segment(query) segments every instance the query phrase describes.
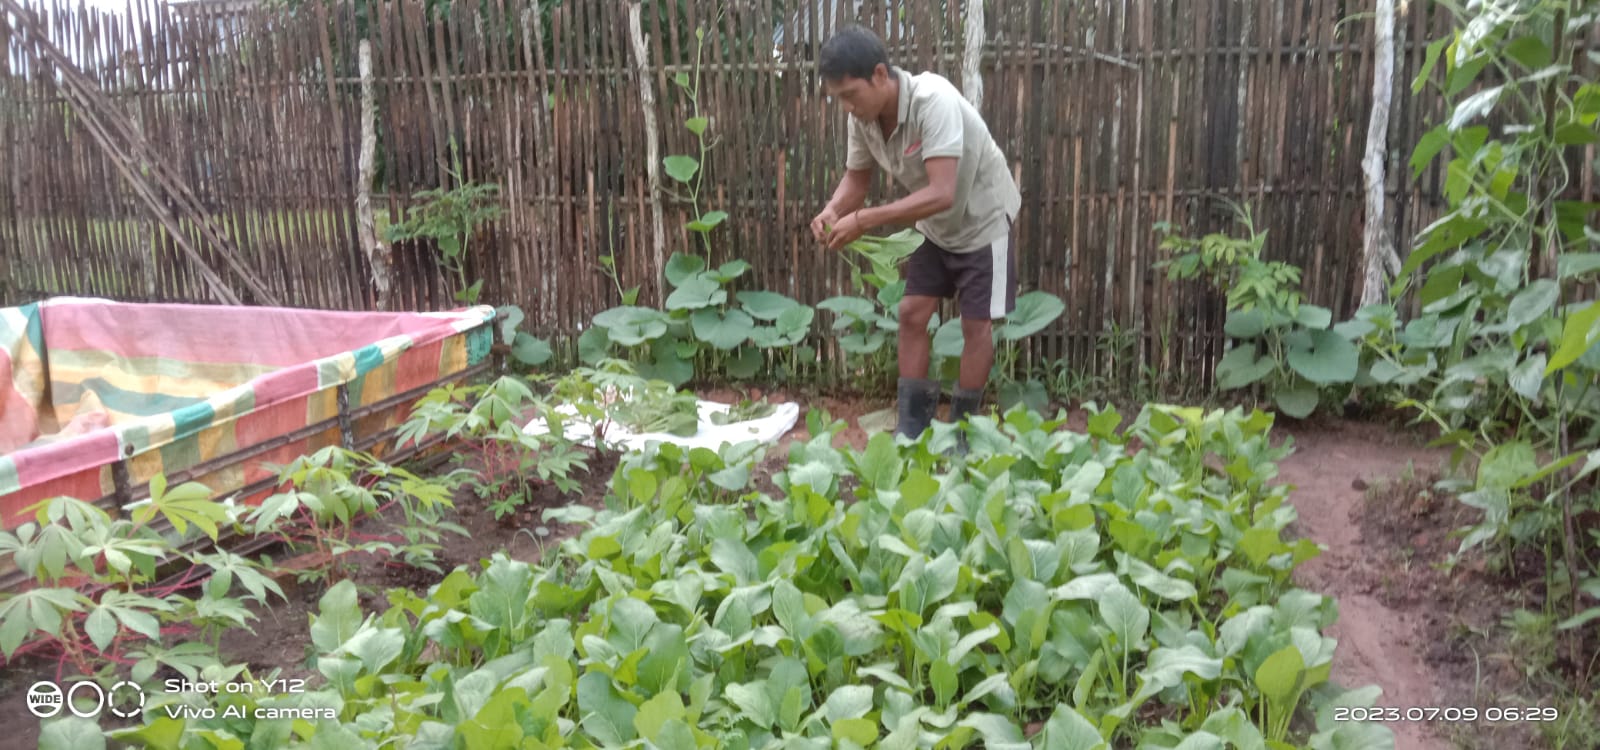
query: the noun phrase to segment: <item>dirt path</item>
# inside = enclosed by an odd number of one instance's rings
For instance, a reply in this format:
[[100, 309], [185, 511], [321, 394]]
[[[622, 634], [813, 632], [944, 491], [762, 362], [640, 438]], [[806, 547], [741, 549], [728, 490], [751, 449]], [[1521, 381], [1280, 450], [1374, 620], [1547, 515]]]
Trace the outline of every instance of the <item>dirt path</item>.
[[[1295, 486], [1290, 496], [1300, 515], [1295, 531], [1326, 547], [1324, 554], [1300, 567], [1296, 578], [1303, 587], [1337, 598], [1341, 616], [1327, 634], [1338, 641], [1332, 680], [1348, 688], [1377, 684], [1384, 692], [1378, 704], [1385, 707], [1442, 706], [1438, 679], [1422, 658], [1425, 648], [1419, 616], [1415, 612], [1392, 609], [1377, 598], [1372, 581], [1380, 579], [1388, 557], [1364, 542], [1355, 517], [1366, 497], [1361, 487], [1398, 476], [1407, 470], [1408, 460], [1420, 472], [1437, 467], [1447, 456], [1442, 452], [1423, 448], [1411, 437], [1377, 425], [1335, 422], [1287, 430], [1295, 439], [1296, 452], [1281, 464], [1279, 481]], [[1387, 725], [1395, 732], [1397, 750], [1448, 750], [1452, 744], [1435, 734], [1427, 724], [1396, 722]]]

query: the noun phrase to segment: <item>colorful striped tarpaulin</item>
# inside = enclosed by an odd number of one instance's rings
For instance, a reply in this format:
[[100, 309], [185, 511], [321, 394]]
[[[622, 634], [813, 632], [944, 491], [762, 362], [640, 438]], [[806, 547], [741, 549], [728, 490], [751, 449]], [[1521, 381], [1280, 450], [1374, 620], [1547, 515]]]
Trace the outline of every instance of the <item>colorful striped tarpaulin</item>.
[[[156, 474], [179, 471], [336, 416], [335, 388], [346, 385], [352, 408], [373, 403], [459, 372], [484, 357], [492, 340], [493, 308], [481, 306], [449, 313], [357, 313], [274, 308], [163, 304], [128, 304], [81, 298], [58, 298], [0, 311], [0, 482], [0, 521], [8, 529], [23, 521], [28, 505], [63, 493], [89, 500], [112, 493], [109, 465], [126, 458], [135, 485]], [[222, 472], [208, 482], [218, 494], [259, 478], [263, 471], [235, 467], [235, 477]], [[271, 456], [292, 460], [282, 449]]]

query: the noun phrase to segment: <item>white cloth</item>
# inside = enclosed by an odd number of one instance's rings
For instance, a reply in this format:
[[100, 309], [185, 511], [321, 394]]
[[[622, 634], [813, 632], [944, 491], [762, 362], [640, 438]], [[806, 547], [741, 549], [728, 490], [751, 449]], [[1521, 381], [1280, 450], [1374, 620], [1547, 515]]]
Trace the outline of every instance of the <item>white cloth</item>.
[[[641, 450], [650, 442], [670, 442], [686, 448], [704, 447], [715, 450], [725, 444], [734, 444], [753, 440], [768, 444], [775, 442], [795, 426], [800, 414], [799, 406], [791, 402], [776, 404], [774, 413], [762, 418], [720, 425], [711, 422], [711, 414], [728, 412], [729, 405], [701, 400], [697, 403], [699, 418], [698, 430], [695, 435], [686, 437], [667, 433], [634, 433], [620, 423], [612, 422], [605, 427], [604, 439], [607, 444], [630, 450]], [[595, 446], [595, 425], [577, 416], [575, 408], [562, 406], [556, 410], [568, 417], [565, 421], [566, 437], [574, 442], [591, 447]], [[524, 427], [524, 432], [533, 435], [547, 434], [550, 430], [542, 418], [535, 418]]]

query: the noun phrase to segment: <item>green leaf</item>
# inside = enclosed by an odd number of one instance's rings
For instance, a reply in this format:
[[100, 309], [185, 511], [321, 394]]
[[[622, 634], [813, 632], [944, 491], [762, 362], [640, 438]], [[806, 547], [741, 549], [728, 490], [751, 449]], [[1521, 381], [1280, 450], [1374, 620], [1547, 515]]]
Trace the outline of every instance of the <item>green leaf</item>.
[[26, 636], [36, 630], [52, 635], [60, 636], [64, 612], [76, 612], [84, 610], [75, 591], [62, 588], [35, 588], [0, 601], [0, 648], [9, 660]]
[[104, 750], [106, 746], [105, 736], [97, 723], [89, 719], [76, 716], [62, 716], [50, 721], [44, 722], [39, 734], [38, 747], [42, 750]]
[[1424, 64], [1413, 81], [1412, 86], [1413, 93], [1420, 93], [1436, 65], [1445, 46], [1453, 41], [1452, 37], [1438, 39], [1429, 44], [1426, 48]]
[[1178, 648], [1160, 647], [1151, 651], [1146, 668], [1140, 674], [1144, 681], [1139, 694], [1152, 695], [1183, 683], [1185, 675], [1193, 675], [1204, 681], [1215, 680], [1222, 674], [1224, 660], [1210, 656], [1192, 643]]
[[830, 723], [836, 724], [841, 721], [863, 717], [873, 708], [873, 690], [870, 686], [860, 685], [844, 685], [835, 689], [826, 700], [824, 707], [824, 713]]
[[1600, 606], [1596, 606], [1588, 609], [1562, 621], [1556, 626], [1558, 630], [1569, 630], [1578, 628], [1592, 621], [1600, 618]]
[[691, 221], [685, 225], [687, 229], [698, 232], [708, 232], [725, 221], [729, 215], [725, 212], [719, 210], [708, 212], [696, 220]]
[[675, 155], [666, 157], [663, 161], [668, 176], [681, 183], [691, 183], [699, 169], [699, 162], [695, 158], [685, 155]]
[[1168, 576], [1141, 560], [1129, 556], [1130, 579], [1141, 588], [1165, 599], [1173, 601], [1183, 601], [1197, 596], [1197, 590], [1190, 582]]
[[1531, 401], [1537, 398], [1544, 382], [1547, 359], [1545, 353], [1538, 353], [1525, 360], [1512, 370], [1508, 378], [1508, 384], [1513, 390], [1524, 398]]
[[107, 608], [95, 608], [85, 621], [85, 631], [97, 649], [106, 650], [120, 630], [112, 613]]
[[766, 683], [762, 682], [730, 684], [726, 690], [726, 696], [729, 702], [739, 709], [743, 715], [758, 726], [764, 728], [771, 728], [777, 721], [776, 710], [768, 693]]
[[[607, 329], [599, 326], [592, 326], [580, 334], [578, 341], [580, 359], [585, 363], [592, 366], [607, 358], [610, 353], [611, 340]], [[664, 333], [665, 326], [662, 327]]]
[[709, 124], [709, 119], [702, 117], [693, 117], [684, 121], [685, 127], [697, 136], [703, 135]]
[[776, 320], [784, 313], [801, 305], [795, 300], [782, 294], [768, 291], [742, 291], [736, 294], [736, 298], [741, 304], [746, 312], [755, 319], [770, 322]]
[[1569, 314], [1563, 329], [1560, 345], [1551, 357], [1545, 372], [1546, 376], [1563, 369], [1575, 362], [1600, 340], [1600, 302], [1591, 302], [1580, 311]]
[[714, 309], [697, 309], [691, 318], [694, 334], [700, 340], [719, 350], [727, 351], [739, 346], [747, 340], [747, 333], [754, 325], [754, 319], [742, 310], [736, 309], [724, 313]]
[[733, 377], [741, 380], [753, 377], [761, 368], [764, 362], [759, 351], [749, 346], [740, 348], [736, 354], [727, 361], [727, 371]]
[[718, 282], [701, 274], [686, 281], [673, 291], [666, 301], [667, 310], [694, 310], [725, 303], [727, 299], [727, 293]]
[[1226, 390], [1242, 388], [1258, 382], [1276, 369], [1276, 364], [1271, 358], [1258, 356], [1256, 344], [1246, 343], [1233, 348], [1219, 360], [1217, 367], [1217, 387]]
[[1291, 644], [1282, 648], [1267, 658], [1256, 671], [1254, 677], [1256, 685], [1263, 695], [1279, 706], [1286, 704], [1299, 693], [1304, 682], [1305, 665], [1301, 653], [1297, 647]]
[[553, 357], [553, 350], [548, 342], [525, 332], [518, 331], [515, 336], [511, 352], [514, 358], [525, 365], [534, 366], [543, 365]]
[[1420, 178], [1421, 174], [1450, 141], [1448, 128], [1444, 125], [1439, 125], [1422, 136], [1412, 155], [1410, 162], [1414, 180]]
[[894, 437], [886, 433], [880, 433], [869, 439], [865, 452], [861, 454], [858, 474], [863, 486], [880, 491], [897, 488], [904, 466], [894, 441]]
[[1312, 383], [1325, 384], [1349, 383], [1354, 379], [1360, 362], [1360, 351], [1350, 342], [1335, 332], [1324, 330], [1307, 331], [1311, 344], [1309, 348], [1291, 347], [1287, 357], [1289, 365], [1298, 373]]
[[931, 343], [931, 351], [934, 356], [949, 359], [959, 358], [962, 354], [964, 349], [964, 336], [959, 318], [953, 318], [940, 325], [933, 336]]
[[1514, 297], [1507, 308], [1506, 330], [1515, 330], [1531, 323], [1550, 312], [1556, 303], [1560, 293], [1558, 283], [1549, 279], [1538, 279], [1529, 284]]
[[311, 638], [319, 653], [327, 654], [335, 651], [354, 635], [361, 625], [363, 618], [357, 600], [357, 589], [352, 581], [345, 579], [327, 590], [319, 600], [319, 614], [314, 617], [310, 629]]
[[698, 276], [706, 270], [706, 261], [700, 257], [679, 252], [673, 254], [664, 270], [664, 274], [671, 285], [675, 287], [681, 285], [690, 279]]
[[1120, 583], [1106, 589], [1096, 598], [1102, 619], [1117, 637], [1123, 649], [1137, 650], [1147, 631], [1150, 620], [1150, 613], [1138, 599]]
[[1249, 310], [1237, 311], [1229, 311], [1226, 317], [1224, 328], [1226, 335], [1240, 339], [1247, 339], [1259, 336], [1267, 329], [1267, 320], [1263, 311], [1258, 308]]
[[997, 330], [999, 338], [1006, 341], [1018, 341], [1040, 331], [1062, 315], [1065, 310], [1065, 304], [1059, 297], [1042, 291], [1033, 291], [1018, 297], [1014, 311], [1007, 315]]
[[880, 738], [876, 722], [868, 719], [855, 718], [831, 722], [831, 735], [837, 741], [848, 741], [862, 747], [869, 747]]
[[1065, 704], [1058, 704], [1053, 714], [1044, 727], [1041, 750], [1100, 750], [1108, 747], [1094, 724], [1075, 709]]
[[1332, 311], [1327, 308], [1309, 304], [1303, 304], [1298, 307], [1295, 321], [1306, 328], [1315, 329], [1327, 329], [1332, 323]]
[[1512, 488], [1524, 477], [1537, 471], [1539, 467], [1534, 449], [1530, 443], [1520, 440], [1501, 444], [1489, 450], [1480, 461], [1477, 474], [1477, 489], [1498, 489], [1503, 490]]
[[668, 329], [668, 320], [665, 314], [660, 311], [648, 308], [627, 306], [620, 306], [598, 313], [594, 319], [595, 325], [604, 328], [610, 341], [623, 346], [634, 346], [657, 339], [665, 335]]
[[1302, 419], [1310, 415], [1315, 409], [1319, 400], [1319, 394], [1315, 386], [1308, 383], [1298, 383], [1291, 386], [1275, 390], [1273, 394], [1274, 400], [1280, 410], [1286, 415], [1298, 419]]
[[360, 630], [331, 655], [349, 654], [361, 660], [363, 666], [368, 674], [378, 674], [382, 669], [401, 655], [404, 650], [406, 638], [402, 629], [396, 628], [365, 627]]
[[627, 744], [636, 738], [635, 721], [638, 711], [634, 705], [618, 694], [607, 675], [591, 671], [584, 674], [578, 681], [577, 690], [578, 706], [582, 716], [581, 724], [585, 730], [604, 745], [615, 746]]
[[1551, 65], [1553, 61], [1553, 54], [1547, 44], [1537, 36], [1527, 35], [1517, 38], [1506, 45], [1503, 51], [1505, 55], [1516, 61], [1529, 70], [1541, 70]]
[[1600, 252], [1563, 253], [1557, 260], [1558, 276], [1562, 279], [1566, 279], [1593, 273], [1600, 272]]
[[1493, 109], [1504, 89], [1503, 85], [1483, 89], [1457, 104], [1449, 121], [1449, 129], [1456, 132], [1473, 120], [1486, 115]]
[[658, 694], [641, 705], [634, 719], [634, 725], [640, 736], [657, 744], [663, 730], [669, 721], [683, 720], [688, 716], [681, 697], [675, 690], [669, 690]]

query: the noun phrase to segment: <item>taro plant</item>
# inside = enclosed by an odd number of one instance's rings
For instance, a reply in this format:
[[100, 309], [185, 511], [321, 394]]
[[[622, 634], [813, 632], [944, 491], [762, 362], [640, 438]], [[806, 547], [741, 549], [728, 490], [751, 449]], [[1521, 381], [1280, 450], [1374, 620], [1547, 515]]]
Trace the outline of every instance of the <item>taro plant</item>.
[[1324, 389], [1344, 389], [1356, 381], [1362, 356], [1353, 341], [1359, 331], [1348, 324], [1334, 325], [1330, 309], [1302, 302], [1300, 269], [1288, 263], [1262, 259], [1268, 232], [1258, 231], [1248, 207], [1228, 203], [1244, 230], [1244, 238], [1216, 232], [1197, 239], [1180, 235], [1169, 223], [1157, 223], [1157, 230], [1166, 233], [1160, 247], [1173, 256], [1157, 265], [1167, 269], [1170, 278], [1184, 280], [1201, 278], [1226, 295], [1227, 309], [1225, 331], [1235, 344], [1217, 364], [1217, 386], [1225, 390], [1262, 386], [1281, 412], [1298, 419], [1311, 415], [1321, 400]]

